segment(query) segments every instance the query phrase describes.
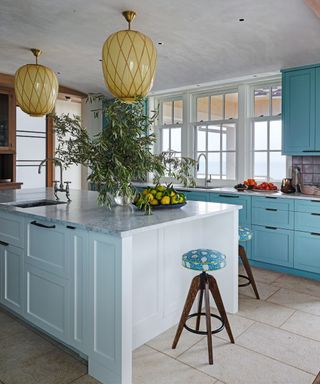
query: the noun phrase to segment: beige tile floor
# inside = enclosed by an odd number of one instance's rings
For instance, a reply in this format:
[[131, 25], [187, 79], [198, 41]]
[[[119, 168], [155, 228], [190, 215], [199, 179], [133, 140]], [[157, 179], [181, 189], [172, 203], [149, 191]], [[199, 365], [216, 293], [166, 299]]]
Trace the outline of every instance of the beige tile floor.
[[[226, 332], [220, 333], [213, 338], [214, 350], [214, 366], [207, 365], [207, 346], [205, 337], [184, 332], [176, 350], [170, 349], [175, 332], [175, 326], [136, 350], [133, 356], [133, 384], [295, 384], [311, 384], [320, 369], [320, 282], [313, 281], [259, 269], [254, 269], [261, 300], [255, 300], [251, 287], [240, 288], [240, 307], [237, 315], [228, 315], [236, 341], [234, 345], [230, 344]], [[23, 324], [6, 312], [0, 310], [0, 384], [98, 384], [96, 380], [87, 375], [87, 365], [61, 346]]]

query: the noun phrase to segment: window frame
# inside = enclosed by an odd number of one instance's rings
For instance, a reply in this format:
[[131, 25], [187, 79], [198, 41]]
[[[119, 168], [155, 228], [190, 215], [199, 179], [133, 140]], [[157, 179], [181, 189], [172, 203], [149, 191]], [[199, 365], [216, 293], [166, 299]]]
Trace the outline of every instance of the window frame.
[[[250, 133], [251, 140], [250, 141], [250, 165], [251, 163], [250, 172], [252, 178], [257, 177], [254, 170], [255, 166], [255, 153], [267, 153], [267, 173], [266, 178], [260, 179], [258, 180], [269, 182], [279, 183], [281, 180], [270, 179], [270, 153], [282, 153], [281, 148], [278, 150], [274, 150], [270, 149], [270, 123], [273, 121], [282, 121], [282, 109], [280, 114], [272, 115], [272, 88], [282, 86], [281, 80], [269, 82], [253, 84], [250, 88], [250, 106], [249, 111]], [[255, 99], [254, 94], [257, 88], [269, 88], [269, 115], [262, 115], [255, 117]], [[255, 150], [254, 144], [255, 140], [255, 131], [254, 126], [255, 122], [267, 122], [267, 150]], [[286, 174], [290, 163], [290, 159], [286, 155]], [[282, 176], [285, 177], [286, 175]]]
[[[157, 109], [162, 101], [181, 99], [183, 100], [183, 124], [177, 126], [181, 127], [181, 156], [195, 158], [195, 125], [201, 123], [196, 121], [196, 111], [197, 109], [196, 98], [199, 97], [238, 92], [238, 115], [236, 133], [236, 180], [240, 182], [248, 178], [252, 178], [254, 169], [253, 158], [253, 128], [252, 119], [254, 115], [254, 107], [252, 93], [255, 88], [277, 86], [281, 85], [281, 73], [254, 75], [243, 78], [220, 81], [205, 84], [173, 89], [166, 91], [153, 92], [150, 96], [149, 101], [150, 111]], [[213, 179], [211, 187], [230, 187], [235, 184], [234, 180], [218, 179]], [[154, 146], [155, 153], [161, 152], [159, 121], [154, 124], [154, 130], [157, 139]], [[286, 156], [287, 173], [292, 162], [290, 156]], [[204, 179], [196, 178], [197, 186], [203, 185]], [[167, 177], [162, 180], [165, 182], [176, 182], [172, 178]], [[237, 119], [227, 120], [226, 123], [231, 123]], [[272, 119], [276, 120], [281, 116], [273, 116]], [[210, 121], [213, 125], [220, 121]], [[149, 180], [152, 181], [152, 175], [149, 175]]]
[[[201, 153], [206, 154], [206, 162], [205, 166], [206, 172], [210, 175], [207, 171], [208, 169], [208, 153], [219, 153], [220, 161], [220, 178], [216, 178], [212, 179], [212, 182], [222, 182], [228, 184], [233, 183], [237, 180], [238, 174], [238, 138], [239, 116], [240, 112], [239, 107], [240, 92], [238, 87], [229, 87], [227, 88], [220, 88], [202, 93], [194, 93], [192, 99], [192, 116], [193, 118], [191, 123], [193, 130], [193, 159], [197, 160]], [[208, 97], [208, 117], [211, 117], [211, 96], [218, 96], [222, 95], [223, 97], [222, 115], [225, 117], [225, 94], [238, 93], [238, 119], [233, 118], [205, 121], [201, 120], [197, 121], [197, 102], [199, 98]], [[224, 124], [235, 124], [236, 135], [235, 139], [236, 141], [235, 149], [230, 151], [222, 150], [222, 133], [221, 129]], [[222, 178], [222, 159], [223, 153], [235, 153], [235, 179], [226, 179]], [[220, 151], [208, 151], [208, 126], [215, 125], [220, 126]], [[206, 125], [206, 151], [197, 151], [197, 126]], [[197, 177], [197, 170], [195, 167], [194, 172], [194, 176], [197, 183], [202, 183], [206, 177], [202, 178]]]

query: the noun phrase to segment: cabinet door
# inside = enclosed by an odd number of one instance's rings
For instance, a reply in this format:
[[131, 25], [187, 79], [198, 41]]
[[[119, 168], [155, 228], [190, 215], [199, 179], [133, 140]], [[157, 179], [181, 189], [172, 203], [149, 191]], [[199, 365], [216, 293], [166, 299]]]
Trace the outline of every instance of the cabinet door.
[[0, 252], [1, 284], [1, 303], [17, 313], [22, 314], [22, 306], [23, 300], [22, 296], [23, 282], [23, 250], [19, 248], [9, 245], [5, 245], [5, 243], [0, 243]]
[[70, 282], [67, 280], [29, 264], [25, 264], [25, 281], [26, 303], [25, 318], [37, 326], [66, 343], [69, 343], [70, 337]]
[[283, 94], [282, 98], [283, 102], [282, 106], [283, 126], [283, 154], [290, 155], [301, 154], [315, 150], [315, 102], [316, 72], [315, 68], [307, 68], [309, 69], [294, 70], [283, 73], [283, 79], [282, 90]]
[[294, 231], [270, 227], [256, 226], [252, 226], [253, 231], [252, 248], [252, 259], [255, 260], [267, 263], [284, 266], [291, 267], [293, 266], [293, 237]]
[[312, 272], [320, 274], [320, 251], [319, 253], [320, 245], [320, 233], [311, 233], [295, 231], [294, 252], [294, 268], [302, 270]]
[[9, 89], [1, 88], [0, 91], [0, 148], [2, 152], [12, 153], [15, 149], [15, 134], [16, 106], [14, 94], [13, 90]]
[[316, 113], [316, 134], [315, 143], [317, 151], [320, 151], [320, 67], [317, 67], [316, 70], [316, 99], [315, 103], [316, 103], [315, 107]]

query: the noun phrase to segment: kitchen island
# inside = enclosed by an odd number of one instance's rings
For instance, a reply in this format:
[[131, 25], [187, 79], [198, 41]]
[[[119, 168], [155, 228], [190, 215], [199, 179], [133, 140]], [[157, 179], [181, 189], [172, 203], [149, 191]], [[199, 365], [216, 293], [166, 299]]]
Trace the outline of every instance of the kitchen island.
[[227, 255], [227, 267], [215, 273], [227, 311], [233, 313], [238, 311], [238, 206], [201, 202], [190, 202], [181, 209], [156, 210], [148, 217], [134, 207], [114, 207], [110, 210], [96, 206], [97, 192], [71, 191], [71, 203], [23, 208], [15, 205], [32, 201], [54, 200], [52, 188], [32, 190], [0, 192], [0, 247], [1, 285], [0, 300], [1, 304], [22, 318], [75, 350], [88, 360], [89, 374], [106, 384], [130, 384], [132, 373], [132, 350], [163, 332], [178, 322], [187, 292], [194, 273], [181, 267], [181, 255], [192, 248], [214, 248]]

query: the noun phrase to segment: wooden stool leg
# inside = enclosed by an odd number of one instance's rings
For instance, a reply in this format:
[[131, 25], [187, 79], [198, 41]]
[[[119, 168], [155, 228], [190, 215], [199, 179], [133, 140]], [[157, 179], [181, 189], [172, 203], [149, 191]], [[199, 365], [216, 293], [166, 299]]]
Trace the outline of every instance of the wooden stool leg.
[[207, 334], [208, 354], [209, 360], [209, 364], [212, 365], [213, 363], [213, 353], [212, 342], [211, 323], [210, 303], [209, 294], [209, 286], [208, 281], [206, 281], [205, 286], [204, 297], [205, 295], [205, 308], [206, 318]]
[[187, 320], [191, 309], [199, 289], [200, 289], [200, 276], [197, 276], [193, 278], [183, 310], [181, 316], [180, 320], [174, 340], [172, 345], [172, 349], [176, 348], [178, 342], [184, 327], [184, 325]]
[[215, 301], [218, 310], [224, 322], [226, 330], [229, 336], [231, 343], [235, 343], [232, 332], [224, 306], [217, 283], [214, 277], [210, 275], [208, 275], [209, 285], [210, 290]]
[[199, 331], [200, 326], [201, 314], [202, 308], [203, 296], [204, 288], [201, 283], [199, 284], [201, 284], [199, 296], [198, 309], [198, 314], [196, 324], [196, 330]]
[[256, 297], [257, 299], [261, 299], [260, 298], [256, 285], [255, 280], [253, 275], [252, 270], [247, 257], [246, 252], [243, 246], [239, 245], [239, 256], [241, 260], [246, 272], [253, 289]]

